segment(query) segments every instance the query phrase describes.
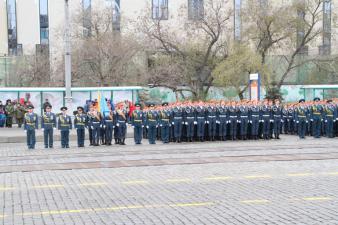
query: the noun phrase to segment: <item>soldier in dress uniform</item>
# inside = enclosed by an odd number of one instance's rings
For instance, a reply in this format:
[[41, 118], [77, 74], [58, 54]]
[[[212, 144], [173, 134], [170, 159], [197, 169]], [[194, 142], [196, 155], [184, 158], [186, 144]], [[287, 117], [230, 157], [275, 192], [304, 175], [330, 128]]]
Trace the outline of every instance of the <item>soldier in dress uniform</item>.
[[230, 135], [232, 140], [236, 140], [237, 138], [237, 132], [238, 114], [238, 108], [235, 101], [233, 101], [232, 100], [231, 105], [228, 110], [229, 110], [229, 117], [230, 131]]
[[295, 119], [296, 123], [298, 126], [298, 134], [301, 139], [305, 139], [306, 127], [308, 123], [308, 114], [309, 114], [308, 110], [305, 105], [305, 101], [306, 100], [302, 99], [300, 101], [299, 99], [299, 104], [296, 108], [295, 113]]
[[80, 106], [77, 107], [77, 112], [74, 118], [74, 126], [76, 130], [77, 134], [77, 141], [78, 147], [84, 147], [85, 135], [85, 129], [87, 126], [87, 116], [84, 112], [84, 108]]
[[205, 127], [206, 119], [206, 114], [204, 105], [202, 101], [200, 101], [196, 107], [196, 113], [197, 131], [197, 136], [199, 140], [199, 141], [203, 142], [204, 140]]
[[49, 105], [47, 105], [44, 110], [46, 111], [42, 113], [41, 120], [41, 127], [43, 132], [44, 138], [44, 144], [45, 148], [53, 148], [53, 130], [56, 129], [56, 116], [55, 114], [51, 112], [51, 106]]
[[135, 144], [141, 144], [143, 132], [144, 122], [144, 115], [141, 109], [141, 105], [139, 103], [135, 103], [135, 109], [132, 114], [131, 121], [132, 126], [134, 129], [134, 138]]
[[28, 109], [28, 112], [25, 114], [24, 119], [24, 129], [27, 135], [27, 143], [28, 149], [35, 149], [36, 140], [35, 131], [37, 128], [38, 130], [38, 118], [37, 114], [33, 112], [34, 108], [32, 105], [29, 105], [27, 109]]
[[64, 148], [69, 148], [69, 133], [72, 128], [72, 123], [71, 118], [68, 114], [67, 116], [67, 107], [61, 107], [61, 112], [59, 116], [58, 117], [58, 129], [60, 130], [61, 134], [61, 147]]
[[243, 140], [247, 140], [247, 133], [249, 117], [249, 108], [247, 106], [243, 101], [239, 106], [239, 115], [240, 133], [240, 139]]
[[162, 104], [163, 108], [160, 110], [159, 117], [159, 125], [161, 129], [161, 139], [163, 143], [169, 143], [170, 130], [171, 124], [170, 122], [171, 112], [170, 108], [168, 106], [168, 102], [167, 104], [166, 102]]
[[263, 138], [266, 140], [270, 139], [270, 124], [272, 119], [271, 118], [271, 108], [267, 99], [265, 99], [263, 104], [261, 108], [262, 117], [263, 127]]
[[282, 112], [282, 108], [280, 104], [280, 100], [276, 98], [275, 103], [272, 107], [273, 125], [273, 131], [275, 138], [276, 139], [280, 139], [279, 135], [280, 135], [281, 126], [281, 122], [283, 118]]
[[105, 133], [105, 141], [104, 141], [106, 145], [112, 145], [113, 131], [115, 122], [114, 119], [114, 113], [110, 106], [109, 108], [109, 112], [104, 112], [103, 115], [103, 130]]
[[288, 134], [288, 121], [289, 123], [288, 118], [288, 105], [286, 104], [282, 106], [282, 119], [281, 121], [283, 130], [282, 128], [283, 135], [284, 134]]
[[324, 115], [326, 131], [326, 136], [329, 138], [333, 138], [334, 136], [334, 123], [336, 120], [337, 116], [338, 117], [337, 113], [338, 115], [337, 109], [334, 105], [332, 100], [327, 100], [327, 103], [324, 108]]
[[252, 105], [251, 105], [249, 110], [250, 114], [250, 118], [251, 130], [252, 139], [257, 140], [258, 140], [259, 130], [259, 123], [261, 115], [260, 114], [260, 108], [259, 108], [257, 100], [255, 101], [254, 101]]
[[116, 125], [118, 128], [118, 143], [121, 145], [125, 145], [125, 141], [127, 130], [127, 113], [122, 104], [119, 104], [115, 114], [116, 116]]
[[194, 133], [195, 124], [196, 118], [195, 110], [191, 103], [187, 103], [187, 104], [184, 108], [184, 121], [186, 128], [186, 135], [188, 143], [193, 141]]
[[172, 123], [174, 130], [174, 137], [175, 141], [179, 143], [181, 142], [182, 134], [182, 126], [184, 122], [183, 121], [183, 113], [182, 108], [178, 102], [173, 108], [172, 113]]
[[319, 103], [320, 99], [316, 97], [315, 99], [314, 97], [314, 103], [311, 108], [311, 119], [310, 119], [312, 123], [312, 135], [316, 138], [320, 138], [321, 132], [321, 123], [323, 120], [323, 106], [320, 104]]
[[159, 118], [158, 112], [154, 109], [155, 105], [153, 104], [149, 104], [149, 109], [146, 115], [146, 119], [145, 117], [146, 123], [146, 127], [148, 130], [148, 138], [149, 144], [156, 144], [156, 133], [158, 125], [158, 116]]
[[221, 141], [226, 141], [227, 135], [227, 127], [229, 118], [228, 117], [227, 106], [226, 106], [224, 101], [221, 101], [221, 103], [218, 107], [218, 115], [219, 133], [219, 137]]
[[208, 136], [210, 141], [215, 141], [216, 132], [217, 110], [217, 109], [213, 103], [209, 103], [207, 107], [206, 114], [206, 122], [208, 126]]
[[93, 137], [92, 131], [93, 131], [91, 127], [91, 120], [94, 114], [94, 108], [91, 102], [90, 104], [88, 104], [87, 120], [86, 122], [88, 129], [89, 138], [90, 146], [93, 146], [93, 141], [92, 137]]
[[92, 145], [95, 146], [99, 146], [100, 132], [102, 124], [102, 117], [101, 113], [97, 111], [95, 107], [91, 106], [90, 105], [90, 110], [88, 114], [88, 125], [91, 130], [92, 136]]

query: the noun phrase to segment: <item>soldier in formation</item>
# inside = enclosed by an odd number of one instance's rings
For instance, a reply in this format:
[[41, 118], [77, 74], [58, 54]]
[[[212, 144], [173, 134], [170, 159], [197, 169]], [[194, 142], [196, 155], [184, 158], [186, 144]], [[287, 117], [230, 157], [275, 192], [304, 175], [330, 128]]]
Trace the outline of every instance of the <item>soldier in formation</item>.
[[[188, 102], [164, 103], [160, 105], [150, 104], [142, 109], [140, 104], [136, 103], [134, 111], [129, 114], [122, 104], [118, 104], [115, 111], [110, 106], [110, 111], [99, 113], [93, 105], [89, 106], [89, 112], [85, 113], [83, 107], [78, 107], [74, 119], [74, 126], [77, 130], [78, 142], [78, 147], [84, 147], [85, 129], [89, 130], [90, 145], [99, 146], [100, 133], [105, 132], [104, 139], [101, 144], [111, 145], [114, 135], [116, 144], [125, 145], [127, 123], [131, 124], [134, 130], [134, 144], [141, 144], [143, 136], [147, 138], [150, 144], [156, 144], [156, 140], [160, 140], [166, 144], [172, 142], [193, 142], [239, 140], [280, 139], [280, 134], [297, 134], [302, 139], [310, 135], [316, 138], [323, 136], [333, 138], [337, 136], [338, 120], [337, 101], [321, 101], [318, 97], [313, 100], [307, 102], [303, 99], [296, 103], [281, 104], [280, 100], [248, 101], [250, 100], [224, 102], [226, 101], [195, 102], [187, 101]], [[61, 146], [69, 149], [69, 132], [72, 128], [72, 122], [66, 107], [62, 107], [60, 115], [54, 115], [48, 105], [41, 118], [41, 124], [44, 134], [44, 143], [46, 148], [53, 148], [53, 129], [57, 126], [61, 132]], [[35, 148], [35, 131], [38, 127], [38, 119], [31, 105], [24, 117], [24, 127], [27, 132], [27, 144], [29, 149]]]
[[315, 97], [314, 102], [306, 102], [302, 99], [297, 103], [290, 103], [282, 105], [279, 99], [273, 101], [266, 99], [262, 102], [256, 101], [248, 101], [244, 100], [239, 102], [233, 101], [227, 102], [223, 101], [219, 102], [181, 102], [169, 104], [166, 103], [160, 106], [151, 105], [143, 110], [145, 114], [145, 120], [147, 124], [144, 129], [150, 143], [154, 145], [156, 138], [154, 134], [165, 143], [186, 141], [187, 142], [198, 141], [202, 142], [206, 140], [213, 141], [218, 140], [222, 141], [231, 140], [237, 140], [280, 139], [280, 134], [298, 134], [300, 138], [305, 138], [306, 135], [311, 135], [316, 138], [324, 135], [330, 138], [336, 136], [337, 131], [336, 129], [338, 117], [337, 104], [332, 100], [325, 102]]

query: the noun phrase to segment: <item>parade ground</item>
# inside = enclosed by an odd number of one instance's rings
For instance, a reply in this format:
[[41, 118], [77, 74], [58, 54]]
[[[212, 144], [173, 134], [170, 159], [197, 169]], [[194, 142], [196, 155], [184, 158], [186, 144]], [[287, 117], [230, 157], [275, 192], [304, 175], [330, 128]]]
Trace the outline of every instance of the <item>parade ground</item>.
[[[251, 224], [338, 224], [338, 139], [314, 139], [310, 137], [300, 141], [297, 136], [288, 136], [282, 135], [281, 140], [259, 141], [237, 141], [169, 144], [165, 145], [159, 142], [155, 145], [148, 145], [145, 139], [142, 145], [133, 145], [133, 138], [128, 138], [125, 146], [108, 146], [77, 148], [75, 142], [71, 141], [71, 149], [60, 149], [60, 143], [56, 141], [54, 149], [45, 150], [42, 142], [38, 142], [35, 150], [27, 150], [26, 143], [0, 143], [0, 224], [49, 224], [75, 224], [122, 224], [194, 224]], [[18, 131], [12, 131], [12, 136], [19, 135]]]

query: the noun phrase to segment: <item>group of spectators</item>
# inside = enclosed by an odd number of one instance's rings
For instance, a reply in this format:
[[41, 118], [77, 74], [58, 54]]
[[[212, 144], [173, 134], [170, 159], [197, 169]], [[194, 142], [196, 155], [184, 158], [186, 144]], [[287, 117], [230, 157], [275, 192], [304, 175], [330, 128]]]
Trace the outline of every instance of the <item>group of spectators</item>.
[[19, 128], [22, 126], [24, 118], [25, 113], [29, 110], [27, 110], [27, 107], [32, 104], [28, 101], [26, 101], [18, 100], [20, 101], [8, 99], [4, 105], [1, 100], [0, 103], [0, 128], [6, 127], [8, 128], [12, 128], [13, 122], [17, 123]]
[[[32, 105], [31, 101], [26, 101], [23, 99], [16, 100], [7, 99], [5, 104], [0, 100], [0, 128], [5, 128], [3, 127], [12, 128], [12, 124], [18, 124], [18, 127], [21, 128], [23, 123], [25, 113], [28, 112], [28, 106]], [[128, 112], [129, 120], [132, 112], [135, 108], [134, 104], [130, 101], [126, 100], [117, 104], [122, 104], [125, 111]], [[98, 100], [96, 99], [94, 100], [87, 100], [84, 106], [84, 110], [87, 114], [91, 105], [93, 105], [96, 109], [99, 105]], [[41, 108], [45, 111], [46, 106], [52, 107], [51, 102], [46, 98]], [[107, 104], [109, 108], [111, 108], [114, 112], [115, 106], [111, 99], [106, 99]]]

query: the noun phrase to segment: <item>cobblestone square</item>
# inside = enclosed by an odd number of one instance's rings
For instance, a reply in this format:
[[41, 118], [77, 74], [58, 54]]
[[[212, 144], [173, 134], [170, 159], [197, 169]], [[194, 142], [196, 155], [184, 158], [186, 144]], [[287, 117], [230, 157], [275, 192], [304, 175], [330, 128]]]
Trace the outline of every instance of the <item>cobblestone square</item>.
[[148, 145], [135, 146], [129, 138], [126, 146], [109, 146], [63, 149], [57, 146], [52, 150], [44, 150], [42, 143], [38, 142], [36, 151], [28, 151], [24, 143], [0, 144], [0, 171], [0, 224], [75, 224], [194, 224], [308, 224], [338, 224], [338, 158], [337, 154], [338, 144], [336, 139], [317, 139], [309, 138], [302, 140], [292, 136], [283, 136], [281, 140], [259, 141], [216, 142]]

